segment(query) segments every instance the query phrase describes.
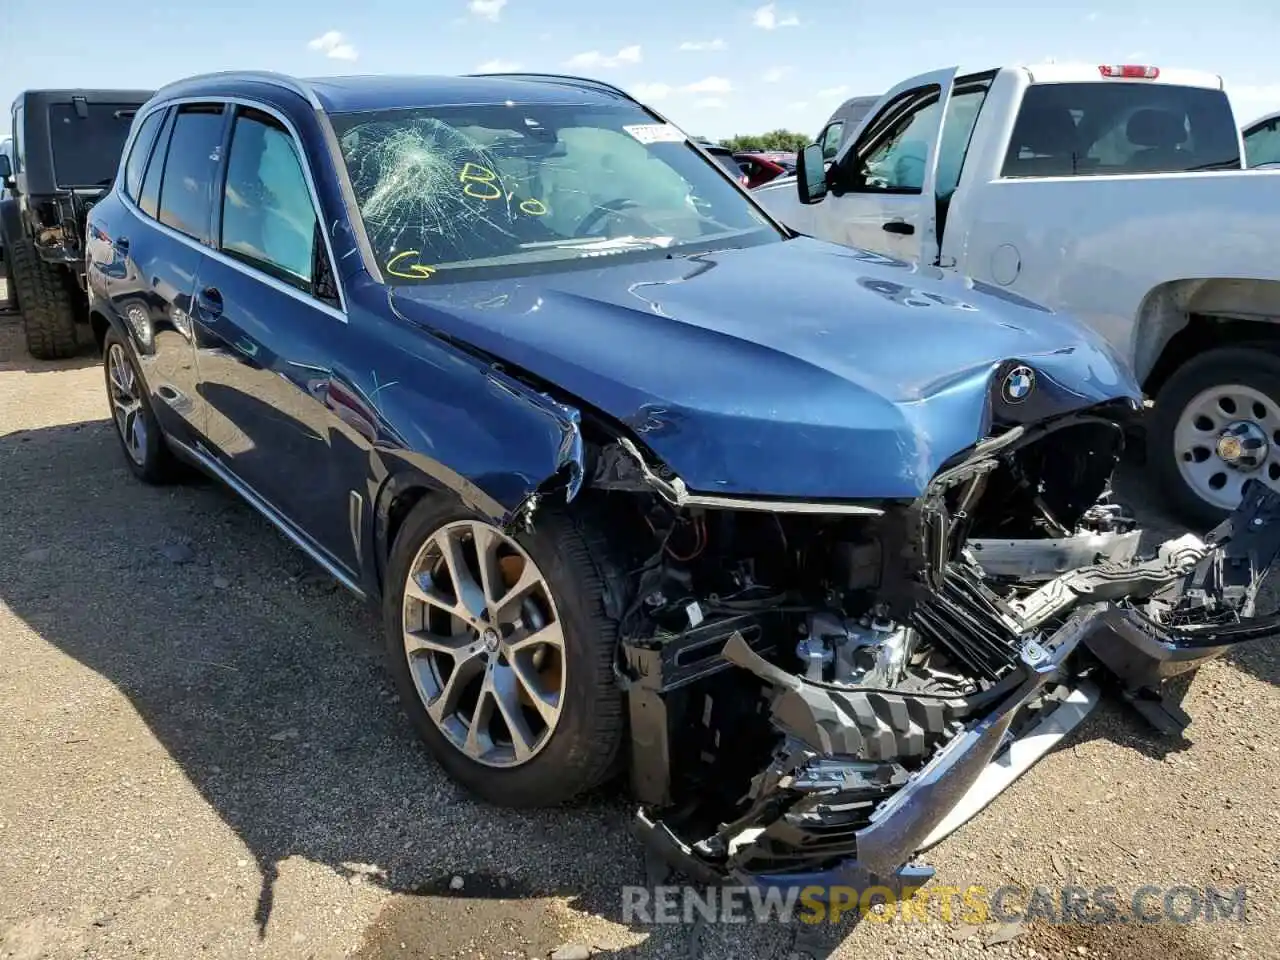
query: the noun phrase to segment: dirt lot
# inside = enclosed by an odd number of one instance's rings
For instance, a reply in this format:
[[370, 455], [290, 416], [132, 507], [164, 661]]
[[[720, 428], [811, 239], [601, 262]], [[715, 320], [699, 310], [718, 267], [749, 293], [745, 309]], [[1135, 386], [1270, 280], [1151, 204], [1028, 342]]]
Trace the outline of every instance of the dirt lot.
[[[14, 318], [0, 318], [0, 695], [0, 957], [536, 957], [567, 944], [591, 947], [602, 957], [786, 957], [796, 946], [775, 926], [629, 927], [621, 923], [620, 885], [645, 882], [624, 799], [612, 792], [565, 811], [521, 815], [484, 807], [450, 784], [413, 738], [380, 665], [374, 616], [327, 580], [253, 512], [211, 482], [158, 491], [134, 482], [123, 464], [109, 423], [97, 358], [42, 365], [26, 357]], [[1248, 887], [1248, 922], [1143, 927], [1030, 925], [1007, 943], [987, 947], [996, 930], [954, 922], [845, 925], [818, 945], [842, 958], [1080, 956], [1170, 960], [1280, 956], [1278, 819], [1280, 804], [1280, 658], [1273, 644], [1203, 670], [1185, 702], [1196, 721], [1185, 743], [1161, 739], [1123, 708], [1107, 705], [982, 817], [931, 854], [941, 884], [1112, 884], [1125, 896], [1143, 884]]]

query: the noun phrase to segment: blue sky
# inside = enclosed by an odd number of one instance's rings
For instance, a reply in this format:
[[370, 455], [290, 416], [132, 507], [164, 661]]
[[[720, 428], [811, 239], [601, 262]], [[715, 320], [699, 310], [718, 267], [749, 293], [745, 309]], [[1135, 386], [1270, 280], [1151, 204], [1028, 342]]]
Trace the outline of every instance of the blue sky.
[[908, 75], [943, 66], [983, 67], [1036, 61], [1135, 62], [1209, 70], [1224, 75], [1241, 123], [1280, 106], [1280, 73], [1274, 68], [1280, 5], [1270, 0], [1220, 0], [1212, 5], [1131, 0], [1125, 3], [982, 0], [888, 4], [843, 0], [637, 0], [209, 0], [135, 0], [105, 5], [98, 0], [0, 0], [0, 102], [7, 105], [22, 88], [48, 86], [152, 87], [192, 73], [235, 68], [272, 69], [304, 76], [362, 73], [455, 73], [487, 68], [574, 72], [608, 79], [642, 96], [691, 133], [717, 137], [784, 126], [814, 134], [843, 96], [879, 92]]

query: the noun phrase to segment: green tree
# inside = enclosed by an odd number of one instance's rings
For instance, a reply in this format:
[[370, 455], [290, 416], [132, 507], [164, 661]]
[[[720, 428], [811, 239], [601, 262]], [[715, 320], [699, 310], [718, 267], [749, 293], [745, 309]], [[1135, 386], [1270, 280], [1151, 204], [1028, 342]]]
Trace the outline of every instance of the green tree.
[[734, 151], [751, 151], [755, 150], [796, 152], [813, 140], [810, 136], [785, 129], [777, 129], [763, 134], [739, 135], [722, 140], [722, 145]]

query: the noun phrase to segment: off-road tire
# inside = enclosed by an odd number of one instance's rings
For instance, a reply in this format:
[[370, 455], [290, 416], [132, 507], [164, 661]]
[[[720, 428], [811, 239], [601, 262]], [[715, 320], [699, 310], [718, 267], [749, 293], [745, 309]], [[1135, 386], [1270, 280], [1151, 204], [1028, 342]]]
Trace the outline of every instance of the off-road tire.
[[36, 359], [51, 360], [75, 356], [79, 347], [77, 332], [77, 310], [65, 270], [41, 261], [34, 246], [27, 236], [6, 237], [6, 253], [11, 294], [22, 316], [28, 352]]
[[1174, 430], [1185, 407], [1202, 391], [1224, 383], [1236, 383], [1250, 386], [1280, 402], [1280, 355], [1274, 345], [1260, 343], [1235, 345], [1211, 350], [1194, 358], [1175, 371], [1163, 385], [1157, 395], [1146, 441], [1146, 456], [1155, 478], [1159, 493], [1178, 518], [1193, 528], [1207, 530], [1223, 520], [1229, 513], [1202, 499], [1182, 478], [1174, 451]]
[[186, 466], [177, 459], [168, 445], [153, 410], [141, 371], [130, 346], [116, 329], [109, 328], [103, 341], [103, 372], [109, 405], [111, 386], [107, 357], [112, 345], [121, 345], [140, 390], [140, 409], [137, 415], [145, 418], [147, 440], [142, 463], [137, 463], [129, 454], [112, 410], [111, 429], [120, 444], [122, 457], [133, 474], [140, 480], [148, 484], [159, 486], [180, 481], [187, 476]]
[[404, 650], [404, 590], [409, 568], [427, 538], [446, 523], [466, 519], [483, 519], [446, 493], [426, 496], [405, 519], [388, 556], [383, 606], [383, 624], [389, 664], [405, 711], [422, 740], [450, 777], [484, 800], [498, 806], [524, 808], [556, 806], [567, 802], [607, 781], [619, 768], [626, 726], [622, 693], [614, 675], [618, 627], [605, 608], [607, 544], [600, 531], [569, 510], [539, 509], [533, 530], [514, 537], [539, 567], [551, 591], [564, 629], [566, 672], [563, 711], [549, 741], [533, 758], [513, 768], [489, 767], [471, 759], [450, 743], [428, 714], [417, 691]]

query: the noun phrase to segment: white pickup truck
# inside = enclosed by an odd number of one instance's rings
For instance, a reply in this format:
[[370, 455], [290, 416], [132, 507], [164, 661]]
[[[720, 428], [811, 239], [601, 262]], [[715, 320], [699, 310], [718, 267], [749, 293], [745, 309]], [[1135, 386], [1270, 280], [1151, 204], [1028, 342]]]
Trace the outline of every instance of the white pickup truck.
[[1186, 521], [1213, 524], [1238, 502], [1244, 481], [1256, 475], [1280, 490], [1280, 171], [1244, 170], [1241, 136], [1219, 76], [1128, 65], [1082, 67], [1053, 64], [962, 74], [954, 68], [919, 75], [894, 86], [856, 126], [842, 130], [834, 155], [815, 143], [804, 151], [796, 174], [752, 191], [767, 210], [801, 233], [949, 270], [1076, 316], [1098, 330], [1134, 367], [1154, 405], [1145, 440], [1147, 463], [1156, 472], [1157, 487]]

